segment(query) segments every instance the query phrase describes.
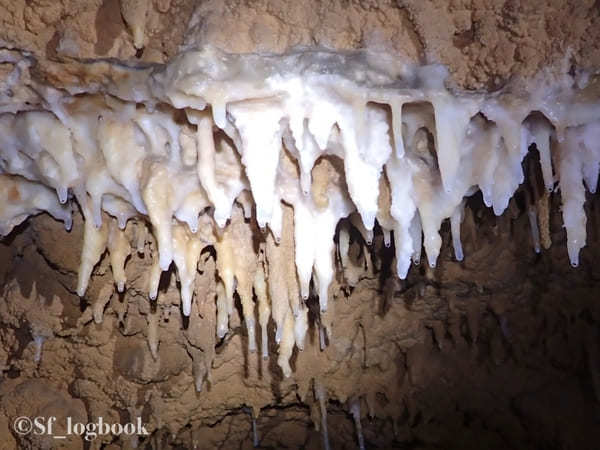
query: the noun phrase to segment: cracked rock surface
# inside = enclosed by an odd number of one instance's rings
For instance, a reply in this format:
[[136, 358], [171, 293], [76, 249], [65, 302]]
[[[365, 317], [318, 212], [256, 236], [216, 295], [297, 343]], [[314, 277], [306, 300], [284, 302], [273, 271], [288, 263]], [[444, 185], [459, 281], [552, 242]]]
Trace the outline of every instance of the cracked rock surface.
[[[371, 263], [353, 289], [341, 281], [335, 283], [334, 337], [322, 352], [312, 313], [305, 350], [292, 355], [292, 376], [285, 380], [273, 356], [266, 362], [258, 353], [248, 354], [239, 303], [230, 322], [232, 330], [222, 341], [215, 338], [214, 280], [200, 276], [196, 288], [205, 294], [193, 307], [192, 320], [184, 323], [179, 307], [179, 295], [174, 274], [165, 278], [155, 310], [142, 292], [149, 263], [136, 253], [126, 267], [130, 288], [123, 294], [115, 293], [105, 257], [95, 270], [85, 299], [74, 294], [79, 239], [48, 217], [38, 216], [0, 246], [2, 294], [0, 305], [1, 334], [0, 433], [8, 439], [3, 448], [16, 445], [10, 429], [11, 421], [20, 416], [53, 415], [119, 421], [141, 416], [153, 436], [141, 442], [157, 447], [246, 448], [252, 445], [252, 418], [254, 413], [261, 447], [320, 448], [319, 426], [320, 411], [314, 389], [315, 379], [327, 389], [329, 436], [333, 448], [353, 448], [356, 444], [348, 403], [359, 397], [365, 441], [371, 447], [460, 448], [510, 448], [588, 448], [598, 438], [595, 426], [600, 368], [597, 325], [600, 313], [597, 300], [599, 235], [595, 232], [584, 250], [580, 269], [570, 268], [565, 248], [558, 244], [538, 256], [531, 252], [526, 214], [515, 205], [512, 216], [496, 218], [486, 208], [473, 206], [473, 226], [465, 225], [465, 263], [454, 262], [450, 245], [444, 245], [438, 269], [413, 270], [403, 283], [387, 275], [391, 250], [382, 245], [382, 236], [377, 234], [369, 256]], [[148, 348], [148, 322], [157, 319], [160, 341], [156, 359]], [[557, 244], [564, 240], [558, 210], [551, 217], [552, 238]], [[600, 218], [600, 204], [596, 198], [587, 206], [595, 231]], [[99, 324], [92, 319], [96, 301], [104, 304], [104, 320]], [[199, 393], [194, 386], [198, 370], [210, 373]], [[20, 446], [39, 449], [42, 443], [19, 437]], [[41, 357], [36, 361], [36, 335], [44, 337]], [[83, 448], [80, 439], [71, 439], [67, 448]], [[204, 261], [204, 273], [210, 273], [213, 258]], [[112, 445], [133, 446], [131, 441], [115, 440]]]

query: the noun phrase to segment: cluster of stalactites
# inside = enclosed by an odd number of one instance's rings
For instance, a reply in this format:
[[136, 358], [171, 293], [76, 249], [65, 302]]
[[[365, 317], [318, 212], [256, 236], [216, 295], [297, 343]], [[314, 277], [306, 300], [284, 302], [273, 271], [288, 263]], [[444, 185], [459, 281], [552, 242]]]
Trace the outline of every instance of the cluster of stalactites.
[[[322, 311], [328, 310], [328, 290], [334, 278], [336, 255], [342, 268], [350, 268], [348, 224], [340, 227], [337, 253], [333, 239], [339, 221], [347, 216], [369, 242], [377, 220], [388, 246], [394, 240], [397, 276], [405, 278], [412, 262], [419, 263], [423, 246], [430, 266], [435, 266], [441, 248], [440, 225], [449, 218], [456, 259], [464, 258], [459, 233], [466, 198], [480, 189], [485, 204], [501, 215], [524, 178], [522, 162], [532, 144], [537, 148], [546, 190], [560, 188], [570, 261], [575, 266], [586, 239], [585, 190], [596, 191], [600, 158], [600, 106], [594, 82], [576, 89], [576, 81], [566, 77], [556, 84], [539, 83], [517, 93], [453, 94], [444, 87], [445, 72], [438, 67], [402, 68], [389, 59], [375, 61], [369, 53], [296, 52], [289, 55], [224, 55], [212, 49], [184, 54], [164, 67], [132, 74], [136, 84], [106, 85], [106, 93], [73, 96], [48, 89], [44, 110], [0, 114], [0, 234], [5, 235], [29, 216], [45, 210], [70, 228], [74, 200], [84, 214], [84, 238], [77, 292], [83, 296], [94, 267], [107, 249], [118, 291], [126, 289], [125, 263], [133, 245], [124, 231], [130, 218], [141, 224], [147, 221], [157, 250], [149, 277], [149, 298], [157, 298], [160, 275], [174, 263], [180, 280], [183, 314], [190, 315], [199, 257], [206, 245], [215, 247], [217, 258], [217, 335], [225, 336], [236, 290], [240, 297], [251, 349], [255, 351], [255, 315], [262, 330], [263, 355], [267, 354], [267, 324], [271, 316], [275, 322], [280, 364], [286, 376], [291, 372], [288, 362], [294, 346], [302, 348], [307, 326], [307, 300], [312, 282]], [[536, 251], [540, 246], [536, 206], [541, 194], [528, 205]], [[145, 226], [139, 225], [133, 246], [142, 249], [147, 238]]]

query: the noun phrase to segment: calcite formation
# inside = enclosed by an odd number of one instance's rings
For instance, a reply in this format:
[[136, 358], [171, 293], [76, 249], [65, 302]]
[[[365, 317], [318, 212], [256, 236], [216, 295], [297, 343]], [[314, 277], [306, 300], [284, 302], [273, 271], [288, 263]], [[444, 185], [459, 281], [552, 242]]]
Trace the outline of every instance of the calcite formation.
[[[585, 190], [596, 192], [600, 159], [600, 86], [595, 76], [541, 73], [534, 79], [516, 81], [496, 93], [462, 92], [446, 83], [447, 71], [440, 65], [413, 66], [390, 54], [367, 51], [341, 52], [301, 48], [284, 54], [230, 54], [209, 47], [184, 52], [165, 65], [134, 66], [104, 61], [81, 62], [79, 70], [89, 74], [90, 84], [44, 84], [29, 77], [33, 60], [24, 53], [4, 51], [1, 58], [15, 67], [3, 85], [0, 100], [0, 232], [5, 235], [30, 216], [45, 211], [71, 229], [73, 211], [80, 210], [85, 220], [77, 292], [85, 297], [90, 275], [106, 251], [118, 292], [128, 289], [124, 267], [132, 251], [147, 252], [153, 260], [147, 287], [149, 300], [156, 300], [161, 274], [174, 264], [180, 284], [182, 313], [190, 316], [199, 259], [204, 249], [213, 248], [216, 256], [217, 304], [215, 332], [220, 339], [226, 335], [236, 293], [241, 302], [250, 352], [257, 350], [256, 321], [262, 332], [262, 355], [268, 356], [268, 320], [273, 318], [280, 366], [286, 377], [292, 372], [289, 362], [294, 346], [302, 350], [308, 325], [306, 301], [312, 293], [318, 297], [321, 313], [326, 313], [337, 260], [349, 281], [355, 278], [349, 256], [349, 228], [357, 228], [369, 245], [377, 228], [383, 233], [385, 245], [395, 247], [395, 274], [404, 280], [412, 263], [419, 264], [423, 247], [430, 267], [435, 267], [442, 243], [439, 231], [443, 221], [449, 219], [456, 260], [463, 260], [460, 230], [467, 198], [480, 190], [485, 204], [500, 216], [524, 178], [522, 163], [529, 152], [537, 152], [544, 189], [531, 188], [528, 207], [534, 249], [540, 251], [540, 234], [549, 246], [543, 218], [543, 191], [560, 191], [570, 264], [577, 267], [586, 239]], [[334, 332], [328, 319], [321, 318], [321, 334], [331, 341]], [[156, 353], [157, 327], [149, 334], [150, 348]]]

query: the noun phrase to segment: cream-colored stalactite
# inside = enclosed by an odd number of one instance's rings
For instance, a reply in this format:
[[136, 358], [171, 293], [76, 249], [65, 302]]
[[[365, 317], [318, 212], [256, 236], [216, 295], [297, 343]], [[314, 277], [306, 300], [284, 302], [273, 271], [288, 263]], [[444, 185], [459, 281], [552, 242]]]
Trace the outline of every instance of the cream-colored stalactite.
[[126, 280], [125, 267], [126, 258], [131, 254], [131, 245], [124, 231], [119, 228], [115, 219], [110, 219], [108, 226], [108, 237], [107, 244], [114, 281], [116, 283], [118, 292], [123, 292], [125, 287]]
[[506, 104], [509, 100], [501, 96], [489, 100], [481, 109], [487, 119], [492, 121], [501, 139], [494, 150], [498, 158], [495, 165], [494, 176], [494, 182], [492, 192], [492, 206], [495, 214], [499, 216], [505, 211], [515, 191], [524, 179], [521, 163], [527, 152], [527, 140], [524, 131], [523, 122], [529, 113], [528, 105], [522, 101], [516, 100], [508, 109]]
[[529, 220], [532, 240], [533, 246], [536, 253], [540, 253], [541, 249], [540, 235], [539, 230], [537, 219], [538, 216], [537, 211], [534, 205], [529, 205], [527, 209], [528, 218]]
[[149, 2], [146, 0], [120, 0], [121, 15], [128, 26], [133, 36], [133, 43], [136, 49], [140, 49], [144, 47], [145, 43], [146, 16], [148, 11]]
[[216, 327], [216, 333], [218, 338], [222, 339], [227, 333], [229, 329], [229, 311], [227, 293], [222, 281], [220, 279], [216, 285], [217, 316]]
[[198, 157], [198, 151], [196, 139], [196, 134], [191, 126], [186, 126], [184, 123], [181, 127], [181, 130], [178, 137], [179, 145], [181, 149], [181, 163], [187, 168], [192, 168], [197, 165]]
[[210, 205], [203, 190], [194, 183], [189, 183], [184, 192], [183, 199], [174, 215], [177, 220], [183, 223], [187, 224], [187, 228], [193, 233], [197, 233], [200, 228], [200, 224], [199, 217], [203, 210]]
[[153, 301], [157, 299], [159, 286], [162, 273], [162, 269], [160, 267], [158, 255], [154, 253], [150, 270], [148, 273], [148, 293], [149, 299]]
[[549, 249], [552, 243], [550, 229], [550, 193], [546, 190], [541, 197], [537, 200], [536, 207], [538, 215], [538, 221], [540, 233], [540, 237], [541, 243], [544, 249]]
[[389, 182], [386, 175], [383, 175], [380, 179], [379, 194], [378, 203], [377, 220], [382, 229], [382, 231], [384, 238], [384, 245], [389, 248], [391, 244], [391, 232], [394, 228], [395, 222], [390, 212], [391, 208], [391, 190]]
[[350, 235], [350, 225], [345, 221], [340, 224], [339, 228], [338, 237], [338, 252], [340, 263], [342, 268], [346, 268], [349, 263]]
[[409, 233], [411, 237], [413, 250], [411, 257], [413, 264], [418, 265], [420, 264], [422, 248], [422, 227], [420, 218], [419, 214], [415, 214], [412, 219], [409, 228]]
[[438, 170], [434, 161], [429, 152], [430, 144], [427, 133], [424, 129], [418, 129], [414, 137], [411, 146], [407, 147], [412, 159], [411, 163], [414, 169], [413, 181], [415, 202], [421, 221], [423, 233], [423, 242], [430, 267], [435, 267], [440, 250], [442, 241], [439, 232], [440, 225], [445, 215], [443, 209], [454, 211], [453, 200], [457, 197], [462, 198], [454, 180], [452, 183], [453, 189], [446, 189], [441, 180], [441, 174]]
[[295, 341], [296, 347], [300, 350], [304, 350], [306, 334], [308, 330], [308, 308], [305, 304], [301, 304], [297, 313], [294, 318], [294, 331]]
[[[80, 171], [83, 175], [77, 184], [73, 186], [73, 191], [82, 208], [90, 208], [95, 225], [101, 226], [103, 209], [113, 215], [107, 208], [114, 207], [114, 199], [121, 199], [119, 218], [121, 228], [127, 219], [135, 215], [135, 211], [144, 214], [148, 213], [140, 197], [138, 173], [139, 161], [144, 151], [132, 137], [138, 137], [130, 120], [136, 113], [135, 105], [106, 96], [92, 95], [87, 97], [55, 99], [51, 103], [52, 111], [68, 131], [72, 144], [72, 149]], [[123, 204], [132, 204], [126, 209]], [[128, 148], [130, 152], [124, 152], [123, 148]]]
[[90, 212], [84, 211], [84, 237], [78, 273], [77, 294], [82, 297], [86, 292], [90, 277], [95, 266], [100, 260], [106, 249], [108, 241], [108, 221], [104, 221], [101, 226], [97, 228], [90, 216]]
[[495, 174], [500, 156], [500, 152], [504, 151], [500, 133], [498, 129], [492, 122], [488, 122], [483, 116], [477, 115], [471, 122], [470, 134], [466, 144], [469, 145], [474, 167], [479, 168], [474, 175], [474, 181], [478, 186], [481, 191], [484, 204], [488, 207], [493, 207], [494, 203]]
[[14, 227], [20, 224], [30, 216], [38, 214], [42, 212], [47, 212], [56, 219], [63, 221], [67, 230], [70, 230], [72, 225], [71, 205], [60, 205], [54, 192], [42, 184], [29, 181], [19, 176], [0, 174], [0, 236], [6, 236], [12, 231]]
[[392, 115], [392, 125], [394, 146], [395, 150], [395, 154], [397, 158], [402, 158], [405, 152], [404, 143], [402, 133], [403, 135], [402, 109], [404, 105], [404, 101], [410, 101], [410, 97], [405, 99], [401, 98], [390, 101], [390, 107]]
[[294, 230], [294, 222], [293, 209], [286, 205], [281, 204], [282, 210], [282, 234], [279, 246], [283, 254], [284, 272], [284, 278], [287, 288], [289, 305], [295, 317], [298, 314], [302, 300], [300, 294], [300, 290], [296, 268], [295, 261]]
[[353, 263], [350, 258], [349, 252], [350, 248], [350, 225], [345, 221], [339, 225], [338, 240], [338, 251], [340, 264], [343, 271], [345, 281], [350, 286], [354, 286], [357, 284], [359, 276], [362, 270], [357, 270], [357, 267]]
[[343, 187], [345, 185], [344, 176], [328, 159], [322, 158], [315, 166], [313, 170], [313, 185], [327, 186], [322, 190], [327, 193], [327, 208], [318, 208], [312, 196], [297, 195], [293, 203], [294, 209], [295, 257], [301, 296], [305, 301], [309, 295], [309, 286], [312, 274], [314, 273], [319, 296], [320, 307], [323, 312], [327, 309], [328, 297], [327, 291], [334, 275], [335, 249], [334, 237], [336, 226], [340, 219], [349, 215], [352, 210], [351, 203]]
[[413, 186], [412, 175], [413, 169], [409, 163], [405, 158], [399, 159], [393, 154], [386, 165], [386, 171], [387, 177], [390, 182], [391, 198], [391, 203], [390, 214], [395, 221], [394, 228], [394, 237], [396, 256], [396, 272], [399, 278], [404, 279], [407, 275], [412, 257], [416, 246], [413, 240], [413, 235], [410, 231], [412, 220], [417, 215], [416, 206], [412, 194]]
[[[302, 193], [307, 196], [310, 193], [312, 184], [312, 169], [317, 159], [323, 152], [326, 146], [326, 142], [323, 148], [319, 147], [316, 136], [317, 130], [310, 131], [310, 125], [317, 123], [322, 127], [324, 122], [326, 129], [326, 138], [327, 140], [333, 123], [323, 116], [319, 116], [319, 120], [315, 121], [307, 120], [304, 116], [302, 122], [303, 126], [301, 135], [298, 129], [298, 135], [294, 134], [294, 130], [292, 127], [292, 132], [294, 135], [294, 145], [286, 145], [287, 148], [296, 147], [297, 149], [294, 156], [299, 160], [300, 172], [300, 185]], [[290, 120], [290, 128], [294, 122]]]
[[240, 298], [244, 319], [248, 333], [248, 343], [250, 352], [256, 351], [255, 316], [255, 306], [253, 298], [253, 284], [255, 280], [255, 273], [257, 270], [257, 255], [254, 248], [253, 231], [252, 225], [250, 221], [246, 222], [244, 216], [243, 211], [241, 207], [234, 207], [229, 227], [231, 234], [233, 258], [232, 262], [234, 266], [234, 274], [236, 282], [236, 290]]
[[139, 255], [143, 255], [145, 251], [146, 241], [148, 231], [146, 225], [141, 221], [137, 221], [135, 224], [135, 246], [136, 250]]
[[168, 269], [173, 259], [172, 228], [173, 216], [186, 223], [192, 232], [198, 231], [198, 216], [205, 202], [204, 195], [200, 190], [198, 179], [192, 176], [193, 172], [185, 173], [178, 173], [171, 164], [161, 161], [148, 162], [145, 168], [142, 186], [142, 194], [154, 232], [157, 241], [159, 257], [159, 266], [164, 271]]
[[130, 204], [121, 198], [108, 194], [103, 197], [102, 208], [108, 215], [116, 219], [118, 228], [124, 230], [126, 227], [129, 220], [137, 216], [137, 212]]
[[259, 101], [241, 102], [229, 106], [229, 111], [233, 118], [235, 126], [240, 136], [242, 146], [238, 150], [242, 156], [242, 162], [246, 168], [246, 172], [254, 198], [256, 206], [256, 219], [260, 227], [264, 227], [271, 221], [275, 202], [277, 201], [274, 195], [277, 170], [282, 143], [282, 126], [281, 122], [284, 112], [281, 105], [275, 101]]
[[[215, 246], [217, 257], [217, 272], [222, 284], [224, 297], [221, 301], [226, 309], [227, 317], [233, 312], [234, 304], [235, 280], [235, 275], [236, 263], [235, 259], [234, 246], [237, 245], [232, 236], [232, 230], [228, 226], [217, 239]], [[218, 334], [221, 338], [228, 330], [228, 320], [225, 328], [223, 328], [224, 321], [219, 321], [220, 326], [219, 331], [222, 335]], [[221, 308], [218, 313], [221, 314]]]
[[391, 245], [391, 230], [386, 228], [382, 228], [382, 230], [384, 242], [385, 247], [390, 247]]
[[325, 351], [326, 344], [325, 337], [329, 343], [333, 338], [333, 324], [335, 316], [335, 302], [331, 302], [327, 311], [320, 313], [319, 320], [319, 327], [322, 334], [320, 337], [321, 341], [321, 349]]
[[197, 392], [202, 392], [202, 387], [206, 376], [209, 371], [207, 367], [203, 356], [203, 352], [197, 348], [191, 347], [188, 351], [192, 356], [192, 374], [194, 378], [194, 385]]
[[[99, 121], [97, 129], [97, 140], [108, 171], [112, 178], [126, 189], [135, 208], [141, 213], [147, 213], [142, 197], [140, 187], [140, 179], [143, 168], [143, 162], [146, 155], [146, 150], [136, 137], [136, 129], [133, 121], [109, 117], [102, 117]], [[123, 148], [127, 148], [126, 152], [122, 151]]]
[[247, 190], [243, 190], [237, 198], [236, 197], [236, 202], [243, 208], [244, 218], [248, 220], [252, 218], [253, 201], [251, 193]]
[[458, 205], [450, 218], [452, 240], [455, 257], [457, 261], [462, 261], [464, 257], [460, 233], [461, 225], [464, 215], [465, 200]]
[[104, 284], [100, 289], [97, 297], [92, 305], [92, 310], [94, 322], [97, 324], [101, 324], [103, 320], [104, 308], [110, 301], [114, 292], [114, 286], [110, 284]]
[[543, 118], [537, 117], [532, 117], [527, 120], [526, 126], [529, 134], [528, 139], [528, 144], [535, 143], [539, 154], [539, 158], [545, 187], [550, 193], [553, 189], [554, 183], [554, 175], [552, 169], [551, 152], [550, 147], [552, 128], [549, 122]]
[[177, 123], [176, 118], [170, 109], [161, 107], [149, 106], [147, 108], [136, 110], [134, 116], [134, 121], [139, 131], [139, 139], [143, 144], [148, 154], [154, 157], [164, 158], [172, 165], [178, 168], [182, 166], [180, 140], [181, 126]]
[[359, 450], [365, 450], [364, 437], [362, 429], [361, 420], [360, 397], [354, 397], [349, 400], [349, 411], [353, 418], [357, 435], [358, 441]]
[[230, 215], [231, 209], [231, 202], [223, 188], [218, 183], [216, 177], [216, 150], [213, 132], [213, 121], [211, 116], [206, 112], [199, 112], [192, 110], [187, 110], [187, 115], [190, 122], [197, 125], [197, 146], [198, 152], [197, 173], [203, 188], [206, 192], [209, 200], [215, 208], [213, 216], [220, 227], [224, 227], [226, 222]]
[[537, 188], [534, 183], [536, 182], [534, 173], [532, 174], [533, 180], [529, 183], [532, 189], [525, 192], [525, 205], [530, 226], [530, 233], [535, 253], [541, 253], [541, 246], [540, 233], [538, 223], [538, 213], [536, 204], [534, 199], [540, 195]]
[[483, 99], [476, 97], [455, 97], [438, 84], [440, 79], [436, 77], [435, 82], [435, 91], [429, 94], [435, 117], [435, 129], [437, 156], [442, 183], [445, 191], [450, 193], [455, 187], [455, 181], [460, 175], [460, 163], [465, 147], [463, 143], [470, 120], [479, 110]]
[[284, 249], [277, 244], [272, 236], [268, 235], [266, 241], [266, 258], [268, 270], [268, 277], [267, 284], [269, 297], [271, 301], [271, 315], [276, 326], [275, 342], [279, 344], [283, 333], [286, 315], [290, 309], [289, 292], [287, 285], [286, 274], [286, 265]]
[[366, 244], [370, 246], [373, 242], [374, 230], [368, 230], [364, 225], [363, 221], [358, 213], [352, 213], [349, 217], [351, 223], [359, 232], [363, 238]]
[[[264, 256], [259, 256], [258, 262], [253, 285], [258, 304], [258, 316], [261, 329], [261, 345], [262, 357], [267, 360], [268, 356], [268, 324], [271, 313], [267, 284], [265, 279]], [[260, 255], [264, 255], [264, 244], [261, 249]]]
[[[244, 204], [244, 190], [249, 190], [249, 185], [237, 146], [239, 143], [234, 145], [226, 136], [220, 134], [215, 137], [216, 152], [215, 157], [215, 180], [225, 196], [226, 202], [221, 209], [224, 210], [220, 217], [230, 217], [232, 206], [235, 200]], [[251, 210], [244, 208], [245, 214]], [[219, 204], [213, 204], [216, 210]], [[213, 214], [213, 217], [220, 218]]]
[[[419, 129], [419, 125], [406, 128], [410, 131], [416, 129], [414, 135], [408, 134], [405, 162], [399, 161], [388, 165], [391, 169], [400, 168], [412, 172], [408, 203], [414, 202], [417, 210], [423, 235], [423, 242], [430, 267], [435, 267], [442, 243], [439, 230], [444, 219], [449, 218], [460, 212], [460, 206], [466, 196], [472, 195], [475, 191], [475, 185], [482, 182], [479, 177], [481, 170], [485, 171], [490, 159], [481, 157], [473, 158], [471, 152], [486, 142], [488, 131], [483, 123], [483, 129], [478, 124], [479, 118], [475, 117], [468, 125], [458, 158], [461, 158], [461, 176], [453, 179], [451, 189], [447, 189], [442, 179], [440, 156], [430, 137], [432, 131], [427, 124]], [[501, 172], [494, 171], [491, 186], [498, 188], [498, 179], [505, 179], [507, 168], [502, 168]], [[418, 242], [419, 223], [410, 218]], [[404, 114], [409, 122], [421, 120], [413, 114]], [[394, 215], [394, 184], [398, 183], [395, 179], [392, 185], [392, 215]], [[459, 247], [460, 241], [454, 241], [458, 257], [462, 251]], [[497, 205], [498, 201], [492, 191], [492, 204]], [[408, 268], [408, 258], [404, 256], [404, 268]], [[523, 175], [519, 163], [518, 169], [519, 177]], [[421, 247], [419, 245], [412, 248], [413, 253]], [[452, 220], [455, 224], [455, 231], [457, 231], [457, 220]], [[401, 227], [398, 231], [403, 232], [408, 228]], [[509, 188], [517, 187], [509, 183]], [[500, 191], [503, 197], [506, 191]], [[398, 216], [406, 220], [406, 216]]]
[[314, 389], [315, 397], [319, 404], [320, 409], [321, 421], [321, 431], [323, 443], [323, 448], [326, 450], [330, 450], [329, 436], [328, 432], [327, 415], [327, 393], [325, 387], [320, 380], [315, 380], [314, 385]]
[[16, 116], [14, 123], [14, 129], [17, 139], [14, 143], [18, 149], [30, 158], [31, 164], [35, 167], [30, 167], [29, 171], [34, 173], [36, 177], [56, 190], [60, 202], [64, 204], [67, 200], [67, 193], [69, 188], [75, 185], [80, 175], [72, 146], [69, 130], [62, 125], [53, 114], [43, 111], [34, 111]]
[[190, 315], [193, 296], [194, 294], [194, 284], [197, 272], [200, 254], [205, 245], [197, 236], [191, 233], [187, 227], [181, 224], [174, 224], [172, 232], [174, 262], [176, 266], [181, 286], [180, 289], [183, 313], [186, 317]]
[[596, 121], [583, 126], [583, 149], [584, 157], [583, 177], [587, 188], [590, 193], [595, 194], [597, 191], [598, 182], [600, 170], [600, 121]]
[[574, 129], [567, 129], [562, 143], [558, 143], [556, 155], [559, 174], [563, 221], [567, 232], [567, 248], [571, 265], [575, 267], [579, 266], [579, 252], [586, 242], [586, 226], [587, 220], [583, 207], [585, 200], [585, 189], [582, 178], [584, 165], [583, 148], [580, 134]]
[[282, 370], [285, 378], [288, 378], [292, 372], [289, 362], [292, 355], [294, 345], [296, 341], [295, 338], [294, 317], [288, 305], [283, 324], [282, 329], [281, 339], [279, 343], [278, 356], [278, 364]]
[[173, 258], [172, 239], [172, 218], [174, 211], [174, 192], [173, 181], [176, 174], [167, 165], [161, 162], [152, 162], [146, 170], [146, 179], [143, 184], [142, 193], [143, 198], [148, 211], [148, 215], [152, 224], [158, 247], [159, 267], [164, 271], [168, 270]]
[[349, 211], [348, 204], [345, 204], [345, 199], [338, 193], [338, 198], [333, 199], [339, 204], [333, 207], [333, 214], [329, 212], [317, 215], [317, 225], [321, 231], [317, 236], [317, 239], [314, 264], [314, 272], [318, 286], [319, 302], [321, 311], [326, 311], [328, 306], [328, 291], [334, 275], [334, 259], [335, 245], [333, 240], [337, 223], [341, 218], [347, 215]]
[[341, 131], [344, 150], [344, 165], [349, 195], [356, 206], [367, 231], [372, 231], [377, 211], [377, 205], [379, 189], [379, 181], [384, 163], [388, 160], [392, 152], [388, 122], [388, 118], [384, 109], [366, 105], [360, 102], [351, 108], [352, 114], [346, 113], [339, 116], [338, 121]]

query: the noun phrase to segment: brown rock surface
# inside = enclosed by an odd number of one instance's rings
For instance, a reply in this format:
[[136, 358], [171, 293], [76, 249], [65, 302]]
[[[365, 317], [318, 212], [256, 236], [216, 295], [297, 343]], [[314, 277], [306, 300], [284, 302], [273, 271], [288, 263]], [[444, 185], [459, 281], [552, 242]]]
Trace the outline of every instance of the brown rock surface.
[[[422, 448], [482, 448], [534, 448], [540, 445], [587, 446], [597, 438], [593, 423], [598, 404], [589, 393], [598, 377], [597, 294], [599, 241], [596, 235], [582, 254], [581, 267], [573, 270], [568, 264], [558, 210], [554, 209], [551, 232], [555, 246], [538, 257], [530, 249], [526, 212], [520, 212], [514, 220], [494, 217], [486, 208], [472, 204], [477, 230], [465, 244], [465, 263], [453, 262], [451, 247], [444, 245], [438, 270], [413, 269], [405, 282], [386, 282], [392, 255], [377, 234], [371, 253], [376, 273], [365, 271], [355, 289], [336, 282], [332, 337], [327, 348], [321, 352], [313, 314], [304, 352], [293, 351], [291, 377], [285, 380], [277, 363], [273, 343], [268, 361], [247, 351], [247, 333], [241, 322], [241, 307], [238, 303], [230, 334], [215, 343], [214, 290], [208, 277], [199, 277], [196, 288], [208, 296], [194, 304], [189, 322], [182, 320], [175, 275], [169, 274], [155, 309], [143, 294], [149, 262], [135, 253], [127, 266], [128, 288], [123, 296], [114, 293], [106, 257], [95, 270], [88, 294], [81, 301], [72, 292], [77, 278], [69, 268], [79, 251], [77, 241], [64, 232], [61, 240], [53, 240], [55, 222], [42, 215], [1, 246], [0, 257], [12, 263], [2, 266], [3, 293], [0, 309], [3, 380], [0, 384], [0, 415], [6, 428], [18, 415], [41, 415], [60, 395], [65, 405], [80, 401], [76, 412], [89, 420], [128, 421], [139, 415], [154, 436], [142, 442], [158, 442], [161, 449], [171, 446], [250, 447], [252, 440], [252, 415], [254, 411], [261, 446], [318, 447], [319, 406], [313, 389], [316, 380], [324, 385], [329, 401], [329, 432], [333, 448], [355, 446], [354, 430], [347, 406], [351, 398], [360, 397], [364, 435], [369, 447], [418, 445]], [[159, 352], [154, 360], [148, 348], [148, 320], [158, 313]], [[90, 303], [106, 302], [102, 324], [93, 323]], [[40, 361], [35, 362], [36, 336], [44, 336]], [[600, 204], [595, 198], [588, 209], [592, 217]], [[205, 378], [200, 393], [195, 389], [198, 374]], [[205, 262], [206, 274], [215, 269], [211, 258]], [[15, 435], [22, 445], [36, 446]], [[132, 445], [125, 440], [115, 440], [118, 445]], [[110, 443], [111, 439], [98, 437], [98, 442]], [[315, 298], [308, 303], [317, 309]]]
[[[448, 65], [457, 84], [468, 88], [496, 88], [515, 75], [532, 76], [543, 68], [557, 64], [569, 67], [596, 69], [600, 63], [600, 9], [594, 0], [548, 0], [537, 2], [514, 0], [406, 0], [402, 1], [340, 0], [327, 1], [319, 0], [261, 0], [250, 2], [239, 0], [213, 0], [197, 2], [193, 0], [122, 1], [116, 0], [1, 0], [0, 5], [0, 41], [7, 47], [31, 51], [40, 59], [66, 60], [73, 58], [112, 57], [161, 63], [176, 54], [180, 46], [199, 46], [210, 44], [231, 52], [273, 51], [280, 52], [295, 46], [323, 46], [341, 50], [368, 47], [378, 47], [397, 52], [399, 56], [415, 62], [436, 62]], [[144, 33], [141, 48], [134, 47], [134, 26], [142, 27]]]

